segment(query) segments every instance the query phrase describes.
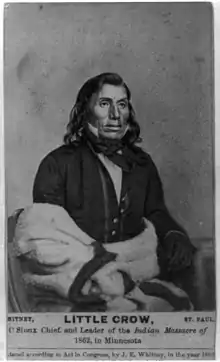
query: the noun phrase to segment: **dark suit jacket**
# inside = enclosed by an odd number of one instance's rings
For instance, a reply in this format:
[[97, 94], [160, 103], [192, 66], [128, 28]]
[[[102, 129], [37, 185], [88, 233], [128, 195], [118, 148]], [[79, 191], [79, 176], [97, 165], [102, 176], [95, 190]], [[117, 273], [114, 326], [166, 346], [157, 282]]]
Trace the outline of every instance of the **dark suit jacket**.
[[33, 201], [36, 203], [47, 203], [56, 204], [64, 207], [81, 229], [95, 239], [101, 242], [114, 242], [129, 239], [140, 233], [143, 229], [143, 216], [154, 224], [159, 240], [162, 241], [169, 231], [174, 230], [179, 231], [183, 231], [170, 215], [165, 205], [161, 181], [156, 168], [150, 156], [146, 154], [146, 163], [143, 165], [138, 165], [130, 172], [123, 172], [122, 179], [122, 185], [120, 203], [118, 204], [114, 187], [111, 178], [102, 163], [94, 152], [86, 144], [75, 146], [62, 146], [53, 151], [43, 159], [40, 165], [35, 179], [33, 191]]

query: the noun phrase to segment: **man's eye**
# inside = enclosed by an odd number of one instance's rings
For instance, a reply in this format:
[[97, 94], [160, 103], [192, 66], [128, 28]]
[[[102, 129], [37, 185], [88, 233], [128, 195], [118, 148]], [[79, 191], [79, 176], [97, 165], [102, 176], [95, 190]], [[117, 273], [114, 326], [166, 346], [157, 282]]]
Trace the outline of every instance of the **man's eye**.
[[100, 106], [104, 108], [104, 107], [108, 107], [109, 105], [110, 104], [106, 101], [104, 101], [100, 103]]
[[119, 102], [119, 107], [122, 109], [126, 108], [127, 104], [128, 103], [122, 102], [120, 104]]

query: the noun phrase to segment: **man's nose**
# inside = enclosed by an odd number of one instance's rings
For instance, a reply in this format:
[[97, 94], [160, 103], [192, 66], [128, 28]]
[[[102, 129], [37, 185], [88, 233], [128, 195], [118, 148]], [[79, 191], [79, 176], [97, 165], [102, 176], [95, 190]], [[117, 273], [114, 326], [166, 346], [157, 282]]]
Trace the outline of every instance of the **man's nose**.
[[110, 109], [110, 113], [109, 115], [111, 119], [119, 119], [120, 117], [120, 115], [117, 105], [113, 105], [115, 104], [111, 105]]

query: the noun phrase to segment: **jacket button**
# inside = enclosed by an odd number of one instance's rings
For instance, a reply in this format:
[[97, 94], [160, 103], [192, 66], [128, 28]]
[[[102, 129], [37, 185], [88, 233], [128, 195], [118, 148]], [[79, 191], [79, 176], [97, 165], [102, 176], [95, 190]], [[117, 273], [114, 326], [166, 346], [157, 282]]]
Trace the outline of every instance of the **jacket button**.
[[116, 233], [116, 231], [114, 229], [112, 232], [113, 237]]
[[119, 219], [118, 221], [118, 218], [114, 218], [113, 221], [113, 223], [116, 223], [114, 224], [118, 223]]
[[120, 211], [121, 214], [123, 214], [125, 210], [124, 208], [121, 208]]

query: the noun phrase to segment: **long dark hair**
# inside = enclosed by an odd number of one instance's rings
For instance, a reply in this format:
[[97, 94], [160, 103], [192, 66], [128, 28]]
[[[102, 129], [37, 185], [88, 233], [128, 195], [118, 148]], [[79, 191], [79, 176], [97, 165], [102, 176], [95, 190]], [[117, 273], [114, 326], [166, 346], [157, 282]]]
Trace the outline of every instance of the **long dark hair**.
[[90, 112], [89, 107], [90, 102], [92, 95], [98, 93], [101, 89], [104, 84], [108, 84], [118, 86], [122, 86], [125, 88], [127, 95], [130, 114], [128, 119], [129, 129], [124, 137], [125, 140], [128, 145], [134, 145], [134, 143], [142, 141], [139, 137], [140, 133], [140, 127], [135, 118], [135, 113], [131, 103], [131, 94], [129, 88], [123, 80], [118, 74], [114, 73], [102, 73], [86, 81], [79, 91], [77, 96], [76, 101], [70, 113], [69, 122], [67, 126], [67, 131], [64, 137], [64, 142], [66, 145], [70, 145], [80, 141], [84, 136], [84, 127], [88, 121]]

